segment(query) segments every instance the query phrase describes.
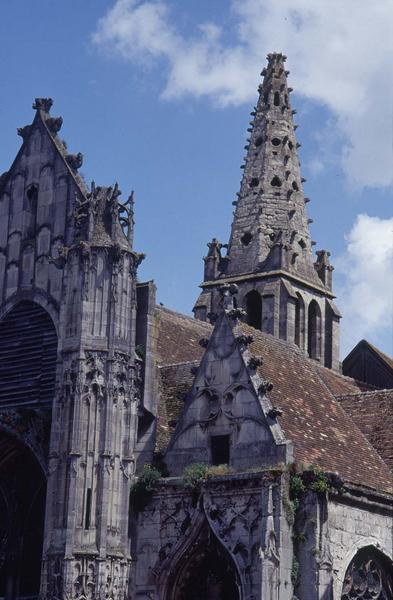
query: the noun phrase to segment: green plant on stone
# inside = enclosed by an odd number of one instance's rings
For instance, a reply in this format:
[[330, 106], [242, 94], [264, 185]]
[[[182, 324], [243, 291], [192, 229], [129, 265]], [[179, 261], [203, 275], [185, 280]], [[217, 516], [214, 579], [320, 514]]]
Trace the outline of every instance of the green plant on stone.
[[313, 471], [314, 477], [314, 481], [310, 485], [310, 490], [320, 494], [324, 494], [331, 491], [331, 486], [329, 482], [328, 478], [326, 474], [323, 470], [318, 467], [314, 467]]
[[133, 509], [137, 512], [142, 511], [150, 501], [153, 493], [158, 488], [158, 482], [161, 477], [161, 474], [159, 470], [147, 464], [143, 466], [143, 467], [136, 481], [131, 488], [131, 504]]
[[199, 491], [205, 481], [207, 480], [209, 467], [206, 463], [192, 463], [184, 469], [182, 477], [184, 488], [194, 491]]

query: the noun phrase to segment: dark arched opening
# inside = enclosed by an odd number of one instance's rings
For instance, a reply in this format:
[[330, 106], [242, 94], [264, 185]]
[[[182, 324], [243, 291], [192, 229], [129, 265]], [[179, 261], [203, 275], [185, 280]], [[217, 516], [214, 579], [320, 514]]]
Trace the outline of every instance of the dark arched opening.
[[246, 296], [246, 303], [247, 323], [253, 327], [257, 329], [261, 330], [262, 320], [262, 299], [260, 295], [256, 290], [251, 290]]
[[57, 337], [54, 325], [47, 312], [37, 304], [27, 301], [22, 301], [15, 306], [0, 323], [0, 408], [21, 406], [50, 405], [53, 400], [55, 381], [57, 350]]
[[42, 469], [33, 455], [27, 448], [7, 434], [0, 432], [0, 598], [6, 600], [34, 599], [38, 597], [40, 582], [45, 507], [46, 481]]
[[312, 300], [309, 305], [308, 312], [308, 355], [315, 360], [319, 360], [321, 356], [321, 312], [319, 306], [315, 300]]
[[297, 297], [295, 301], [295, 325], [294, 340], [296, 345], [303, 349], [304, 347], [304, 342], [305, 320], [305, 307], [303, 299], [301, 295], [298, 292], [296, 295]]
[[341, 600], [353, 600], [369, 598], [375, 600], [391, 600], [393, 597], [393, 565], [391, 561], [375, 548], [371, 545], [360, 550], [355, 556], [351, 562], [346, 572], [343, 585]]
[[240, 586], [236, 568], [231, 557], [217, 540], [206, 524], [198, 541], [181, 565], [177, 565], [176, 573], [169, 585], [167, 600], [240, 600], [239, 590]]

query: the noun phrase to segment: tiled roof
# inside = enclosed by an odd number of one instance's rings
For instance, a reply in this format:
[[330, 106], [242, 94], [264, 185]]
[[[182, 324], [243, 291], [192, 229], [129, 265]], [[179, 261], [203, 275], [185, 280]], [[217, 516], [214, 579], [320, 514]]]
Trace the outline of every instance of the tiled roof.
[[379, 390], [368, 392], [347, 394], [335, 397], [340, 403], [372, 445], [373, 445], [389, 467], [393, 470], [393, 389], [387, 390]]
[[205, 350], [199, 344], [199, 340], [203, 337], [209, 337], [212, 331], [212, 326], [208, 323], [203, 322], [177, 312], [168, 309], [161, 306], [156, 306], [156, 314], [158, 331], [157, 350], [157, 363], [161, 366], [200, 360]]
[[[335, 399], [320, 375], [320, 369], [315, 361], [308, 358], [294, 346], [263, 333], [242, 323], [237, 326], [242, 332], [253, 336], [254, 340], [249, 347], [252, 353], [263, 358], [264, 363], [259, 369], [261, 375], [272, 382], [274, 386], [269, 396], [273, 404], [282, 407], [283, 413], [278, 420], [286, 435], [294, 444], [295, 460], [309, 464], [317, 464], [327, 470], [339, 473], [345, 480], [384, 490], [392, 488], [392, 479], [388, 468]], [[335, 379], [336, 390], [339, 379]]]
[[333, 395], [337, 395], [349, 393], [356, 393], [360, 391], [372, 390], [375, 389], [373, 386], [357, 381], [351, 377], [345, 376], [330, 369], [317, 364], [317, 367], [320, 377]]
[[[259, 368], [262, 378], [272, 381], [274, 387], [269, 396], [273, 404], [282, 408], [283, 413], [278, 420], [287, 438], [294, 443], [295, 460], [308, 464], [317, 464], [327, 470], [337, 472], [347, 481], [386, 491], [392, 489], [392, 479], [389, 469], [371, 445], [360, 432], [333, 394], [342, 395], [359, 394], [359, 385], [349, 378], [329, 372], [307, 357], [295, 346], [252, 328], [240, 322], [235, 329], [235, 334], [243, 333], [254, 336], [249, 350], [255, 355], [263, 358], [263, 365]], [[159, 414], [157, 449], [164, 450], [174, 427], [168, 424], [177, 420], [182, 408], [184, 396], [190, 388], [194, 377], [191, 371], [192, 362], [198, 364], [204, 351], [197, 342], [202, 337], [208, 337], [212, 330], [212, 326], [166, 309], [158, 308], [157, 313], [159, 320], [158, 359], [161, 382], [161, 403]]]

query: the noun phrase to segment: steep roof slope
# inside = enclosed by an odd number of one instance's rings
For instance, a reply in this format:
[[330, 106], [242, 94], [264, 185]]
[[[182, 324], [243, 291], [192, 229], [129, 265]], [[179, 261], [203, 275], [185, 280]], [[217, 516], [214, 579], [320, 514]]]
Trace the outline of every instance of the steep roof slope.
[[317, 362], [305, 357], [296, 347], [254, 329], [243, 323], [237, 327], [244, 333], [253, 336], [254, 340], [249, 347], [252, 353], [263, 358], [263, 364], [259, 369], [262, 376], [272, 382], [274, 386], [269, 396], [273, 402], [284, 410], [279, 422], [287, 437], [293, 441], [295, 449], [295, 459], [302, 462], [317, 464], [325, 469], [338, 472], [345, 479], [352, 482], [386, 490], [392, 488], [392, 479], [389, 470], [375, 450], [362, 434], [334, 397], [320, 377]]
[[338, 401], [384, 460], [389, 467], [393, 470], [393, 390], [377, 390], [373, 391], [343, 395], [336, 397]]
[[371, 344], [366, 340], [361, 340], [344, 359], [342, 365], [344, 374], [357, 379], [380, 389], [393, 388], [393, 359]]
[[[263, 365], [257, 369], [263, 378], [271, 381], [274, 386], [269, 396], [273, 404], [280, 407], [283, 412], [278, 420], [286, 435], [294, 444], [296, 461], [318, 465], [327, 470], [337, 472], [346, 480], [373, 488], [387, 490], [392, 489], [392, 479], [389, 469], [349, 416], [335, 399], [333, 394], [350, 394], [359, 391], [358, 385], [348, 378], [337, 375], [329, 377], [315, 361], [309, 359], [295, 346], [259, 331], [243, 323], [238, 323], [234, 329], [234, 335], [251, 335], [253, 340], [249, 347], [252, 354], [263, 359]], [[159, 413], [157, 449], [164, 450], [181, 411], [184, 397], [193, 381], [192, 364], [200, 361], [204, 351], [198, 343], [200, 338], [210, 336], [212, 326], [166, 309], [158, 308], [159, 330], [157, 359], [161, 380], [161, 395]]]
[[156, 306], [156, 316], [158, 328], [157, 351], [156, 359], [159, 366], [163, 366], [200, 360], [205, 350], [199, 344], [199, 340], [204, 336], [209, 336], [213, 329], [211, 324], [196, 320], [192, 317], [170, 310], [161, 306]]

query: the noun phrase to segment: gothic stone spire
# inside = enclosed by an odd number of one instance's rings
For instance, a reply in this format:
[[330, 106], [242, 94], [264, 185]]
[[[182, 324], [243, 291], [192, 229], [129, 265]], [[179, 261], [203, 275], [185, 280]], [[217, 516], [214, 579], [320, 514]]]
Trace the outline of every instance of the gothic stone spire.
[[279, 53], [268, 54], [268, 66], [262, 71], [263, 81], [259, 88], [259, 96], [248, 131], [250, 135], [247, 141], [243, 176], [235, 210], [230, 239], [226, 253], [221, 252], [227, 246], [214, 239], [209, 245], [209, 251], [205, 259], [204, 280], [201, 293], [194, 307], [195, 317], [202, 320], [213, 319], [220, 305], [219, 287], [225, 284], [238, 284], [238, 307], [246, 310], [248, 324], [287, 341], [295, 343], [312, 358], [329, 367], [338, 369], [339, 334], [338, 330], [340, 315], [332, 301], [332, 268], [327, 251], [320, 251], [314, 262], [306, 205], [308, 201], [304, 194], [295, 130], [289, 96], [292, 88], [288, 87], [284, 55]]
[[228, 252], [228, 275], [283, 269], [291, 272], [314, 283], [321, 284], [313, 266], [312, 249], [309, 226], [305, 205], [307, 200], [304, 195], [297, 149], [299, 145], [296, 141], [293, 117], [295, 111], [291, 110], [289, 95], [291, 90], [287, 83], [287, 72], [284, 65], [286, 58], [283, 54], [274, 53], [268, 55], [268, 67], [261, 72], [264, 77], [263, 82], [259, 87], [259, 98], [256, 108], [252, 113], [253, 119], [249, 126], [250, 136], [247, 144], [243, 178], [238, 196]]

